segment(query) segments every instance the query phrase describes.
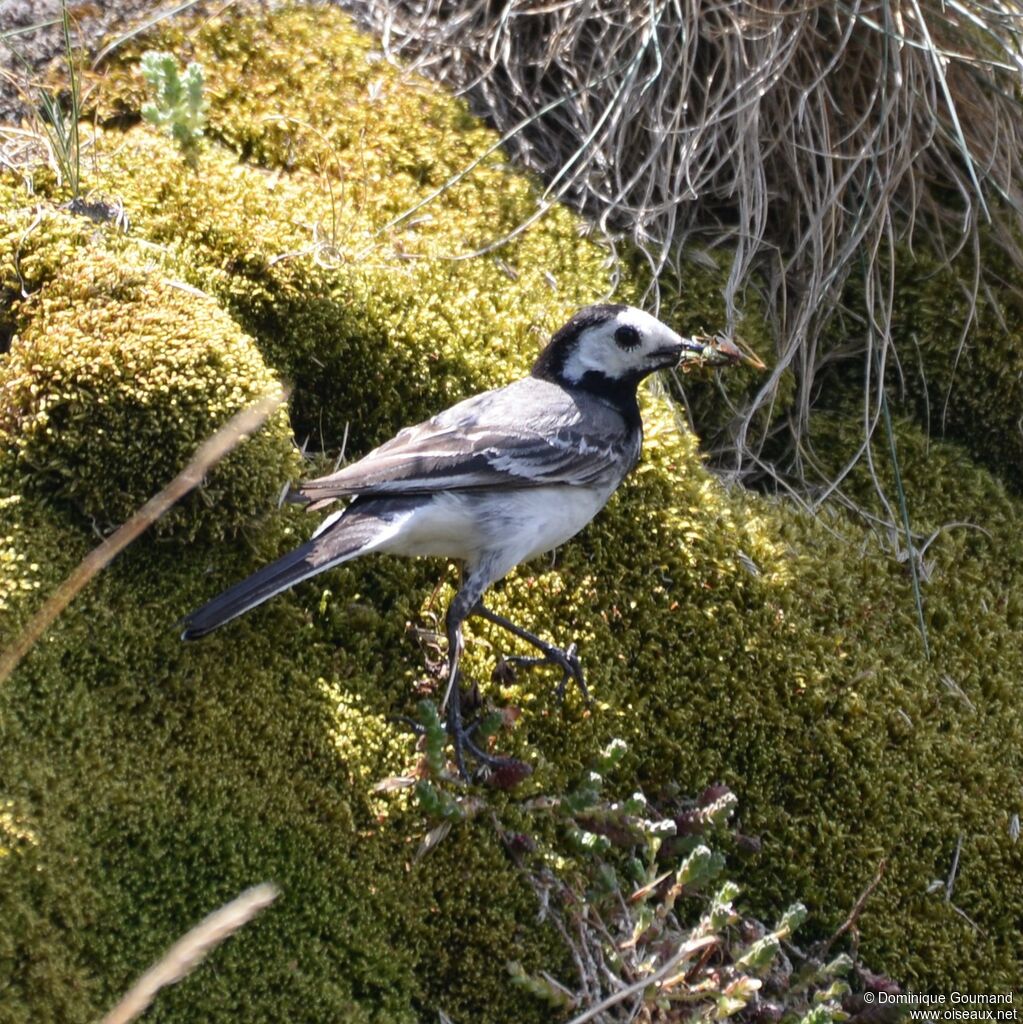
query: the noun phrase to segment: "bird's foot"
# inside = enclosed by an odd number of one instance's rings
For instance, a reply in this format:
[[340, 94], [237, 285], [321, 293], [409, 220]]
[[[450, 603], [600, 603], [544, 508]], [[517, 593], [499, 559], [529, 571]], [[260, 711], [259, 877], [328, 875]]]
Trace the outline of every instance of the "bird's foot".
[[[481, 715], [467, 722], [462, 718], [462, 700], [451, 698], [443, 718], [438, 715], [436, 705], [429, 701], [420, 702], [419, 718], [395, 715], [392, 720], [407, 726], [414, 735], [420, 738], [420, 748], [425, 754], [425, 764], [430, 777], [453, 779], [449, 767], [453, 760], [459, 778], [465, 782], [485, 782], [499, 788], [510, 788], [531, 774], [531, 766], [518, 759], [490, 752], [487, 748], [488, 741], [500, 728], [502, 716], [493, 712]], [[443, 750], [449, 743], [451, 750], [450, 762]]]
[[[446, 724], [446, 732], [452, 745], [455, 765], [461, 778], [466, 781], [481, 781], [503, 789], [510, 789], [531, 774], [532, 768], [521, 760], [504, 755], [491, 753], [482, 745], [494, 734], [499, 726], [499, 717], [493, 714], [481, 716], [468, 723], [462, 723], [460, 711], [449, 706]], [[468, 760], [475, 762], [477, 768], [470, 774], [467, 765]]]
[[563, 702], [569, 681], [575, 681], [587, 703], [592, 705], [592, 699], [589, 693], [581, 663], [577, 655], [577, 646], [574, 642], [564, 649], [539, 641], [535, 645], [544, 653], [539, 656], [531, 656], [515, 655], [503, 658], [496, 670], [499, 679], [506, 666], [511, 666], [513, 679], [515, 667], [530, 668], [549, 665], [558, 666], [562, 671], [562, 677], [556, 689], [557, 701]]
[[525, 641], [543, 653], [539, 657], [515, 656], [504, 658], [497, 668], [495, 674], [498, 680], [506, 682], [509, 669], [514, 680], [514, 666], [531, 667], [543, 665], [554, 665], [562, 669], [562, 678], [555, 693], [559, 702], [563, 702], [568, 682], [574, 679], [588, 704], [592, 704], [575, 642], [563, 649], [549, 643], [505, 617], [490, 610], [479, 601], [473, 608], [473, 612]]
[[466, 766], [466, 758], [470, 758], [482, 766], [497, 766], [506, 759], [488, 752], [475, 741], [474, 737], [480, 730], [482, 719], [476, 719], [468, 723], [463, 723], [460, 713], [451, 714], [453, 708], [449, 706], [446, 724], [446, 732], [453, 749], [454, 760], [460, 776], [467, 781], [471, 778]]
[[[480, 724], [478, 720], [467, 726], [459, 733], [448, 732], [454, 752], [455, 763], [462, 780], [473, 782], [485, 782], [498, 788], [509, 789], [530, 775], [532, 771], [531, 767], [525, 762], [511, 756], [490, 753], [477, 743], [475, 737]], [[470, 772], [468, 762], [474, 762], [474, 769]]]

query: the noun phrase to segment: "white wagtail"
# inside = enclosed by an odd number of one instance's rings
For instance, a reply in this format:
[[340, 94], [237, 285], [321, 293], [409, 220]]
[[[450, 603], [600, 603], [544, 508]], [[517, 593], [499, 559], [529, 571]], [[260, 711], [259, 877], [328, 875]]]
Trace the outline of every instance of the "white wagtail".
[[486, 590], [518, 564], [561, 545], [588, 524], [639, 460], [643, 433], [636, 387], [650, 373], [688, 361], [721, 364], [752, 360], [728, 342], [684, 338], [644, 311], [623, 305], [600, 304], [584, 308], [552, 337], [526, 378], [464, 400], [423, 423], [405, 429], [352, 465], [301, 485], [296, 494], [313, 511], [350, 498], [346, 507], [327, 515], [308, 542], [224, 592], [184, 619], [183, 639], [196, 639], [305, 579], [370, 552], [451, 558], [463, 564], [463, 582], [447, 611], [448, 670], [447, 725], [462, 774], [464, 750], [486, 763], [495, 761], [475, 744], [462, 722], [457, 679], [464, 619], [476, 613], [539, 648], [543, 657], [518, 661], [558, 664], [564, 672], [560, 690], [573, 677], [586, 691], [574, 644], [563, 651], [486, 608], [481, 601]]

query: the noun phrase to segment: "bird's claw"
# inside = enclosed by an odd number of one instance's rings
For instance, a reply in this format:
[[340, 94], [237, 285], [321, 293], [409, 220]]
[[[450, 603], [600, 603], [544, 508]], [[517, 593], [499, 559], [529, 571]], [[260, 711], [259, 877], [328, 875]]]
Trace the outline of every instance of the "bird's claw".
[[388, 721], [404, 725], [409, 728], [412, 733], [418, 737], [424, 736], [427, 731], [426, 726], [420, 722], [408, 716], [402, 715], [394, 715], [388, 717]]
[[[482, 766], [492, 771], [507, 768], [509, 764], [520, 764], [515, 759], [488, 753], [473, 739], [473, 735], [478, 731], [482, 724], [483, 718], [479, 717], [467, 723], [463, 721], [460, 708], [451, 703], [448, 708], [444, 723], [444, 730], [452, 745], [455, 763], [461, 778], [467, 782], [471, 778], [466, 766], [466, 754]], [[404, 725], [417, 737], [424, 737], [430, 731], [425, 724], [407, 715], [393, 715], [388, 720]]]
[[[445, 730], [452, 744], [453, 756], [459, 779], [465, 783], [483, 781], [496, 788], [510, 789], [532, 773], [531, 767], [525, 762], [509, 756], [490, 754], [471, 738], [481, 724], [481, 720], [477, 719], [470, 723], [453, 729], [449, 721], [445, 726]], [[393, 716], [390, 720], [406, 725], [415, 736], [422, 737], [428, 732], [424, 725], [407, 716]], [[471, 774], [467, 766], [467, 757], [476, 762], [479, 767]]]
[[[521, 763], [511, 758], [490, 753], [474, 738], [483, 726], [487, 716], [480, 715], [467, 722], [463, 717], [464, 700], [467, 695], [463, 690], [461, 673], [456, 669], [452, 672], [453, 686], [447, 697], [446, 707], [442, 706], [443, 729], [452, 747], [454, 761], [459, 777], [467, 782], [472, 780], [466, 761], [471, 758], [483, 769], [492, 773], [508, 773], [509, 767]], [[395, 716], [395, 720], [407, 725], [416, 736], [422, 737], [431, 731], [427, 724], [404, 716]]]
[[569, 681], [573, 679], [578, 686], [587, 704], [592, 704], [592, 699], [587, 687], [581, 663], [577, 655], [577, 646], [574, 642], [564, 649], [545, 644], [541, 649], [544, 653], [539, 656], [514, 655], [503, 659], [502, 664], [529, 668], [546, 665], [556, 665], [562, 669], [562, 677], [556, 689], [556, 697], [559, 703], [563, 703]]
[[479, 768], [474, 774], [478, 782], [481, 776], [501, 788], [509, 788], [530, 774], [531, 770], [526, 763], [508, 756], [491, 754], [474, 741], [473, 735], [480, 727], [482, 719], [478, 718], [467, 724], [463, 723], [459, 714], [451, 715], [449, 710], [446, 729], [453, 748], [455, 765], [462, 780], [469, 781], [473, 779], [466, 766], [467, 755], [478, 764]]

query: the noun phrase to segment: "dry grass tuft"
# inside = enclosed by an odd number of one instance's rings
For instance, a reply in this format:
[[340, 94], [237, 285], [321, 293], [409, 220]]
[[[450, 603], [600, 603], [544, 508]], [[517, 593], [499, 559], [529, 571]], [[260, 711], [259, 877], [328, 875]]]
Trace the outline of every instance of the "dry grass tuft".
[[[925, 240], [940, 251], [977, 248], [978, 231], [997, 203], [1016, 224], [1022, 204], [1023, 105], [1018, 100], [1023, 61], [1018, 40], [1023, 20], [1015, 0], [805, 0], [792, 4], [721, 0], [682, 4], [674, 0], [572, 2], [403, 0], [349, 0], [348, 5], [379, 34], [389, 55], [414, 58], [415, 67], [463, 91], [506, 134], [513, 155], [544, 176], [548, 200], [566, 199], [581, 207], [609, 234], [638, 244], [655, 276], [695, 250], [723, 246], [735, 253], [725, 294], [729, 321], [735, 321], [752, 270], [763, 281], [779, 340], [771, 378], [737, 415], [733, 437], [738, 471], [804, 477], [809, 469], [801, 443], [821, 369], [834, 360], [857, 357], [864, 365], [864, 430], [868, 438], [879, 421], [879, 384], [895, 354], [890, 338], [891, 256], [898, 240]], [[823, 337], [849, 275], [863, 275], [867, 300], [862, 330], [840, 350]], [[796, 371], [799, 394], [786, 423], [753, 416], [772, 402], [786, 367]], [[787, 443], [771, 445], [773, 465], [763, 464], [771, 432]], [[984, 285], [979, 264], [975, 292]]]

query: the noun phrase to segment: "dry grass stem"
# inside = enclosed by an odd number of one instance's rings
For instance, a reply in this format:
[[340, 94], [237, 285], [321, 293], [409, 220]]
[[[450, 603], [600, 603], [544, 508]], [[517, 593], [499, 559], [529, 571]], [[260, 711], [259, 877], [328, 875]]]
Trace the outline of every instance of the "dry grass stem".
[[715, 936], [705, 936], [686, 943], [682, 946], [656, 971], [621, 989], [579, 1015], [571, 1019], [567, 1024], [583, 1024], [609, 1009], [657, 984], [670, 975], [680, 964], [706, 949], [717, 944], [719, 939]]
[[865, 907], [870, 898], [882, 880], [887, 864], [886, 858], [882, 858], [879, 862], [874, 877], [860, 894], [846, 919], [827, 940], [820, 944], [814, 951], [815, 956], [823, 959], [838, 940], [855, 926]]
[[143, 974], [132, 988], [102, 1020], [100, 1024], [129, 1024], [146, 1010], [160, 990], [183, 979], [217, 946], [275, 900], [279, 893], [275, 886], [264, 883], [251, 888], [211, 914], [185, 935], [168, 950], [164, 957]]
[[0, 685], [4, 682], [26, 654], [88, 582], [178, 501], [201, 482], [206, 473], [251, 434], [258, 430], [266, 420], [287, 398], [286, 392], [278, 391], [266, 396], [242, 410], [198, 448], [190, 463], [161, 491], [146, 503], [129, 519], [87, 555], [55, 591], [26, 625], [17, 639], [0, 657]]
[[[1015, 0], [805, 0], [785, 4], [730, 0], [645, 0], [533, 3], [529, 1], [347, 0], [347, 6], [381, 38], [386, 52], [461, 91], [491, 120], [515, 158], [541, 174], [546, 186], [536, 216], [554, 200], [567, 199], [588, 214], [609, 237], [636, 244], [649, 264], [653, 305], [658, 301], [657, 275], [709, 249], [722, 248], [733, 256], [725, 292], [728, 332], [735, 326], [752, 276], [761, 282], [778, 339], [770, 379], [738, 412], [721, 454], [743, 476], [777, 475], [799, 480], [813, 475], [800, 444], [823, 369], [837, 360], [860, 359], [869, 370], [864, 385], [867, 408], [876, 411], [886, 365], [897, 363], [890, 334], [895, 247], [922, 241], [948, 258], [963, 250], [978, 264], [973, 296], [984, 286], [977, 234], [997, 204], [1003, 223], [993, 225], [1003, 247], [1018, 258], [1012, 234], [1023, 212], [1023, 108], [1018, 99], [1023, 70], [1023, 14]], [[850, 275], [862, 276], [866, 298], [863, 330], [837, 344], [825, 335]], [[792, 413], [784, 421], [754, 415], [773, 402], [784, 372], [794, 370], [799, 390]], [[866, 437], [878, 424], [874, 414], [863, 419]]]

